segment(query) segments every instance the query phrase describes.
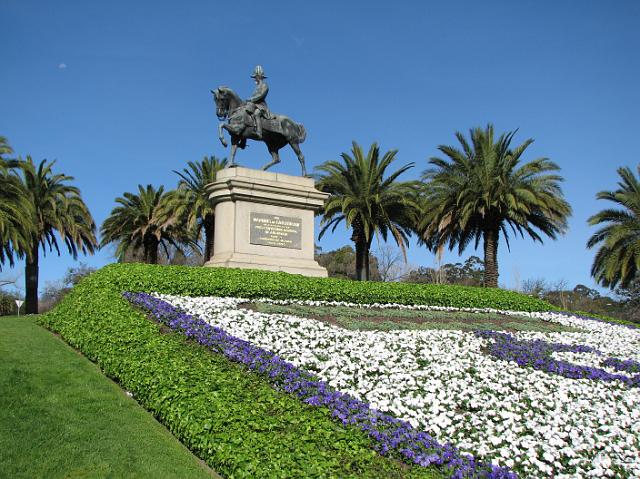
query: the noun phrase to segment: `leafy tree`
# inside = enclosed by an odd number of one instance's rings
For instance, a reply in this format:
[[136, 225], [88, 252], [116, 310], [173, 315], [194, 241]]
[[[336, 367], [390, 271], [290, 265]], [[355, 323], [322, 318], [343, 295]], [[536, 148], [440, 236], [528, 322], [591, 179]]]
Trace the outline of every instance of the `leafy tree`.
[[[633, 311], [629, 310], [625, 301], [619, 301], [609, 296], [601, 295], [598, 291], [581, 284], [576, 285], [573, 289], [568, 289], [566, 281], [557, 281], [542, 292], [539, 297], [552, 304], [571, 311], [582, 312], [589, 314], [599, 314], [613, 317], [625, 320], [634, 320]], [[635, 320], [638, 319], [636, 315]]]
[[203, 231], [205, 240], [204, 257], [204, 262], [209, 261], [213, 253], [213, 246], [215, 231], [215, 212], [210, 200], [207, 186], [216, 180], [217, 172], [227, 167], [227, 159], [221, 160], [215, 157], [205, 157], [201, 162], [188, 162], [188, 168], [184, 168], [182, 172], [174, 171], [180, 178], [178, 188], [186, 193], [184, 197], [176, 196], [179, 202], [182, 197], [187, 203], [187, 220], [189, 228], [194, 228], [198, 235]]
[[17, 313], [17, 306], [15, 302], [17, 299], [21, 299], [17, 293], [13, 292], [8, 292], [0, 290], [0, 316], [13, 315]]
[[633, 321], [640, 322], [640, 275], [637, 275], [629, 284], [628, 286], [624, 288], [620, 287], [615, 290], [616, 294], [621, 298], [624, 311], [627, 314], [627, 318]]
[[[618, 189], [614, 191], [600, 191], [596, 198], [613, 202], [621, 208], [609, 208], [601, 211], [588, 219], [590, 225], [605, 225], [589, 239], [587, 245], [589, 249], [599, 245], [591, 270], [592, 275], [599, 284], [612, 289], [619, 285], [625, 289], [640, 273], [640, 182], [629, 167], [624, 167], [617, 170], [622, 180], [618, 183]], [[640, 164], [637, 172], [640, 176]]]
[[80, 262], [77, 266], [73, 266], [68, 268], [63, 279], [63, 282], [66, 287], [71, 288], [75, 286], [83, 279], [91, 274], [96, 271], [96, 268], [88, 265], [82, 262]]
[[482, 286], [484, 277], [484, 262], [478, 257], [473, 255], [466, 259], [464, 263], [446, 264], [443, 266], [443, 270], [448, 283], [453, 284], [469, 286]]
[[442, 277], [445, 284], [451, 284], [469, 286], [481, 286], [483, 281], [484, 265], [481, 259], [476, 256], [471, 256], [462, 263], [447, 263], [441, 266], [438, 272], [435, 268], [427, 267], [421, 267], [410, 272], [406, 279], [407, 282], [418, 283], [437, 283], [436, 278]]
[[174, 196], [175, 192], [165, 192], [163, 185], [157, 189], [151, 185], [144, 187], [138, 184], [138, 194], [127, 192], [115, 200], [119, 205], [111, 211], [110, 215], [104, 222], [101, 228], [102, 241], [101, 247], [111, 243], [117, 243], [116, 256], [120, 262], [129, 254], [135, 254], [141, 250], [143, 263], [158, 264], [158, 251], [161, 246], [169, 257], [168, 247], [172, 246], [180, 250], [185, 245], [196, 246], [196, 239], [186, 226], [184, 215], [184, 208], [179, 210], [175, 209], [177, 202]]
[[[319, 264], [327, 269], [329, 277], [348, 279], [356, 279], [356, 255], [352, 246], [345, 246], [341, 248], [323, 253], [317, 250], [315, 258]], [[377, 258], [372, 255], [369, 259], [370, 276], [372, 280], [376, 281], [381, 279]]]
[[97, 270], [95, 268], [81, 262], [78, 266], [68, 268], [62, 280], [46, 282], [44, 290], [41, 296], [41, 302], [40, 307], [41, 311], [47, 311], [51, 309], [64, 298], [64, 296], [70, 292], [72, 288], [80, 282], [84, 278]]
[[448, 244], [450, 250], [457, 246], [460, 255], [473, 239], [477, 248], [482, 238], [484, 245], [484, 286], [498, 287], [498, 262], [497, 253], [500, 234], [504, 235], [509, 248], [509, 229], [523, 237], [526, 232], [534, 241], [542, 242], [541, 233], [553, 239], [566, 230], [568, 217], [571, 213], [571, 206], [564, 200], [559, 184], [564, 179], [555, 173], [560, 167], [546, 158], [541, 158], [522, 164], [520, 160], [526, 149], [534, 140], [529, 139], [514, 149], [511, 144], [515, 131], [501, 135], [495, 140], [493, 125], [488, 125], [485, 129], [477, 128], [470, 130], [470, 142], [459, 132], [455, 133], [462, 149], [451, 146], [441, 145], [438, 149], [445, 155], [445, 159], [434, 157], [429, 160], [431, 167], [424, 172], [423, 179], [428, 182], [424, 200], [429, 207], [424, 209], [418, 228], [426, 245], [434, 250]]
[[67, 184], [75, 178], [64, 174], [55, 174], [52, 169], [56, 162], [44, 160], [37, 166], [29, 155], [26, 160], [17, 160], [16, 165], [21, 169], [23, 186], [31, 206], [29, 215], [21, 219], [31, 227], [26, 252], [25, 283], [26, 290], [25, 301], [26, 313], [38, 313], [39, 251], [41, 246], [44, 253], [54, 250], [61, 255], [57, 236], [63, 241], [72, 257], [76, 259], [79, 251], [85, 254], [94, 252], [97, 246], [95, 235], [96, 226], [87, 206], [82, 199], [79, 188]]
[[387, 169], [395, 159], [397, 150], [391, 150], [380, 157], [380, 150], [377, 144], [372, 144], [366, 156], [358, 144], [354, 141], [351, 154], [341, 153], [342, 161], [328, 161], [316, 168], [324, 175], [318, 177], [318, 189], [331, 194], [325, 206], [319, 239], [331, 228], [332, 233], [343, 220], [352, 230], [351, 240], [355, 243], [356, 259], [356, 280], [370, 279], [369, 254], [374, 233], [379, 233], [386, 242], [389, 232], [404, 254], [416, 217], [415, 182], [398, 182], [396, 178], [415, 165], [411, 163], [387, 175]]

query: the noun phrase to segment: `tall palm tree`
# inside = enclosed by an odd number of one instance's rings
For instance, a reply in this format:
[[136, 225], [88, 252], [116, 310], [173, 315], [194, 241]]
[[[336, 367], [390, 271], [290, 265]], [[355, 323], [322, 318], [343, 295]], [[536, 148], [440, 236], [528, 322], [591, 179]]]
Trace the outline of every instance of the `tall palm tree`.
[[343, 220], [352, 230], [351, 240], [355, 243], [356, 255], [356, 280], [369, 279], [369, 253], [374, 234], [380, 234], [386, 242], [389, 232], [406, 256], [406, 248], [416, 217], [417, 206], [415, 201], [416, 182], [396, 182], [399, 176], [415, 165], [410, 163], [387, 175], [386, 170], [396, 158], [397, 150], [391, 150], [380, 157], [380, 149], [376, 143], [372, 144], [366, 156], [358, 143], [353, 142], [351, 154], [341, 153], [342, 161], [328, 161], [316, 168], [325, 175], [318, 175], [318, 189], [331, 194], [325, 206], [319, 239], [331, 228], [332, 233]]
[[57, 235], [62, 239], [72, 257], [76, 259], [79, 251], [85, 254], [94, 252], [97, 246], [95, 235], [96, 226], [87, 206], [82, 199], [79, 188], [67, 184], [75, 178], [62, 174], [55, 174], [52, 169], [56, 162], [44, 160], [37, 166], [29, 155], [26, 159], [15, 162], [22, 172], [23, 185], [32, 208], [30, 217], [25, 219], [32, 227], [26, 254], [25, 281], [26, 291], [25, 300], [27, 313], [38, 313], [39, 250], [42, 245], [43, 252], [56, 250], [61, 255]]
[[163, 247], [168, 254], [168, 244], [180, 250], [182, 245], [195, 245], [195, 239], [185, 226], [184, 221], [184, 209], [177, 210], [173, 207], [172, 192], [165, 192], [163, 186], [156, 189], [151, 185], [144, 187], [138, 184], [138, 194], [126, 192], [115, 201], [120, 205], [111, 211], [110, 215], [104, 222], [101, 228], [101, 248], [110, 243], [117, 243], [116, 256], [119, 260], [123, 260], [127, 252], [142, 250], [144, 263], [158, 264], [158, 247]]
[[28, 239], [31, 232], [29, 222], [24, 219], [31, 217], [31, 205], [19, 177], [15, 173], [15, 161], [9, 160], [4, 156], [14, 153], [5, 137], [0, 136], [0, 268], [7, 261], [10, 266], [14, 266], [14, 255], [21, 258], [28, 249]]
[[227, 159], [221, 160], [215, 157], [205, 157], [201, 162], [188, 162], [188, 168], [184, 168], [182, 172], [174, 171], [180, 178], [178, 189], [185, 192], [184, 196], [177, 195], [173, 197], [180, 201], [182, 197], [187, 203], [187, 225], [196, 231], [197, 236], [204, 232], [205, 247], [204, 252], [204, 262], [208, 262], [213, 254], [213, 246], [215, 230], [215, 211], [210, 201], [207, 186], [215, 181], [217, 172], [227, 167]]
[[[597, 198], [610, 201], [621, 207], [620, 209], [609, 208], [601, 211], [588, 219], [590, 225], [605, 225], [589, 239], [587, 244], [588, 248], [600, 245], [592, 266], [591, 274], [599, 283], [606, 287], [615, 288], [618, 284], [623, 288], [630, 286], [640, 273], [640, 181], [628, 166], [616, 170], [621, 178], [616, 191], [602, 191], [597, 194]], [[640, 178], [640, 164], [637, 171]]]
[[495, 140], [493, 126], [489, 124], [485, 129], [477, 128], [470, 130], [470, 142], [459, 132], [455, 133], [462, 149], [451, 146], [442, 145], [437, 148], [445, 155], [445, 159], [434, 157], [429, 160], [431, 167], [423, 173], [423, 180], [428, 181], [424, 198], [428, 205], [418, 226], [423, 241], [429, 247], [435, 250], [447, 244], [451, 251], [457, 245], [459, 254], [474, 240], [476, 249], [483, 239], [485, 272], [483, 285], [490, 287], [498, 287], [498, 260], [497, 256], [499, 237], [502, 233], [509, 248], [509, 229], [523, 237], [525, 233], [535, 241], [542, 242], [541, 233], [553, 239], [567, 229], [567, 219], [571, 213], [571, 206], [565, 201], [559, 183], [564, 179], [556, 172], [560, 168], [547, 158], [540, 158], [521, 164], [521, 157], [533, 140], [529, 139], [515, 148], [510, 145], [517, 130], [501, 135]]

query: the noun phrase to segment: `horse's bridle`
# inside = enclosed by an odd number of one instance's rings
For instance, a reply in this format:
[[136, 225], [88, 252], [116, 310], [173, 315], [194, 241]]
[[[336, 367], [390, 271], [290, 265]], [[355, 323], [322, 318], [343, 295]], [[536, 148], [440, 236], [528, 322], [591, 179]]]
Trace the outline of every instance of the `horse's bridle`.
[[229, 109], [229, 102], [227, 97], [222, 91], [218, 90], [220, 94], [216, 96], [217, 101], [223, 102], [223, 108], [220, 108], [226, 112], [222, 115], [216, 114], [220, 122], [221, 121], [228, 120], [230, 121], [234, 114], [239, 111], [243, 108], [242, 104], [237, 107], [231, 111]]
[[[217, 96], [214, 92], [214, 97], [216, 101], [216, 115], [219, 121], [224, 121], [229, 115], [229, 103], [226, 97], [223, 98], [223, 92], [217, 89], [218, 93]], [[225, 112], [221, 115], [217, 113], [219, 110]], [[218, 105], [218, 102], [220, 102], [222, 106]]]

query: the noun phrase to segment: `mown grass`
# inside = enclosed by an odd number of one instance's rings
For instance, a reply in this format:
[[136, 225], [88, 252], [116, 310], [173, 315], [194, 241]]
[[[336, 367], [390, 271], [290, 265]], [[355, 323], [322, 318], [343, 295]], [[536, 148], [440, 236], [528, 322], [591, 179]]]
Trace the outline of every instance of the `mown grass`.
[[456, 330], [469, 331], [489, 329], [494, 330], [551, 332], [562, 331], [579, 331], [578, 329], [564, 326], [560, 324], [524, 316], [511, 316], [494, 313], [479, 313], [460, 311], [440, 311], [366, 308], [341, 306], [308, 306], [295, 304], [287, 305], [275, 304], [264, 302], [245, 303], [242, 307], [249, 308], [263, 313], [276, 314], [287, 314], [302, 317], [315, 319], [334, 324], [349, 330], [375, 330], [379, 331], [400, 330]]
[[15, 478], [160, 478], [205, 478], [218, 477], [191, 453], [148, 413], [111, 381], [102, 375], [96, 366], [66, 345], [58, 338], [35, 323], [32, 317], [2, 317], [0, 323], [0, 477]]

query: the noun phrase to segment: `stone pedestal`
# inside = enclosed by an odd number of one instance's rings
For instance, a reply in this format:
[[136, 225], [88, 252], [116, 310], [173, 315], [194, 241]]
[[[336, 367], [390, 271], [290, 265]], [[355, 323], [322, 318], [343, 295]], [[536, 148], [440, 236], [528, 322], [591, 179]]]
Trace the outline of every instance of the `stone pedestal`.
[[209, 186], [210, 198], [215, 206], [215, 230], [213, 255], [205, 266], [248, 268], [287, 272], [312, 276], [327, 277], [327, 270], [314, 261], [314, 213], [322, 208], [329, 194], [316, 190], [313, 179], [239, 167], [222, 170], [217, 173], [217, 180]]

